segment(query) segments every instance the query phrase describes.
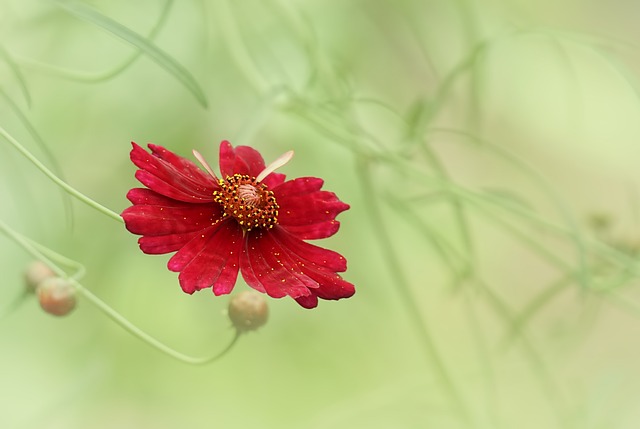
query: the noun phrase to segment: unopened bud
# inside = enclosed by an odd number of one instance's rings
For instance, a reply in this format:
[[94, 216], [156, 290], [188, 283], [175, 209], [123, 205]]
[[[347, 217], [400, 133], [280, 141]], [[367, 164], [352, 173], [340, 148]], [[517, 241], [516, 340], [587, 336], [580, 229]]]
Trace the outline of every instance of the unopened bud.
[[25, 284], [25, 288], [28, 293], [35, 293], [36, 290], [39, 284], [45, 280], [45, 279], [55, 277], [56, 275], [51, 268], [50, 268], [43, 262], [39, 260], [31, 262], [25, 271], [24, 276]]
[[241, 332], [255, 330], [264, 325], [268, 318], [268, 308], [266, 300], [262, 294], [254, 291], [244, 291], [231, 298], [229, 303], [228, 314], [235, 328]]
[[38, 285], [36, 292], [40, 305], [45, 312], [57, 316], [63, 316], [68, 314], [76, 307], [76, 290], [68, 280], [57, 277], [46, 279]]

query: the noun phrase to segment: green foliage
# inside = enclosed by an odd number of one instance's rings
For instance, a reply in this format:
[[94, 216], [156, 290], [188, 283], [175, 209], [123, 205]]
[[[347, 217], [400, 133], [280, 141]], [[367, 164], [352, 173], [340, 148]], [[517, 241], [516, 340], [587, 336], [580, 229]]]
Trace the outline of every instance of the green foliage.
[[[635, 428], [640, 391], [639, 348], [633, 340], [640, 313], [638, 286], [639, 227], [637, 222], [638, 48], [631, 44], [637, 30], [631, 5], [614, 7], [474, 1], [333, 2], [280, 0], [90, 3], [66, 0], [34, 3], [0, 0], [3, 41], [0, 47], [0, 198], [17, 203], [0, 205], [1, 267], [5, 281], [0, 294], [0, 341], [7, 352], [0, 359], [11, 372], [0, 389], [7, 399], [0, 427], [134, 427], [423, 428]], [[297, 156], [283, 171], [290, 176], [322, 176], [352, 209], [341, 216], [342, 230], [332, 241], [350, 260], [346, 278], [357, 285], [355, 297], [305, 312], [286, 301], [273, 301], [269, 325], [243, 338], [224, 358], [208, 367], [191, 367], [169, 360], [212, 355], [234, 339], [221, 312], [228, 300], [205, 293], [185, 296], [162, 259], [141, 255], [119, 221], [126, 191], [136, 185], [128, 158], [129, 141], [153, 141], [185, 156], [194, 148], [214, 160], [216, 143], [224, 139], [257, 147], [269, 161], [291, 148]], [[33, 257], [45, 260], [83, 291], [78, 312], [58, 324], [37, 313], [35, 303], [21, 294], [20, 270]], [[112, 36], [104, 39], [95, 27], [131, 45], [123, 50]], [[600, 22], [605, 12], [617, 26]]]

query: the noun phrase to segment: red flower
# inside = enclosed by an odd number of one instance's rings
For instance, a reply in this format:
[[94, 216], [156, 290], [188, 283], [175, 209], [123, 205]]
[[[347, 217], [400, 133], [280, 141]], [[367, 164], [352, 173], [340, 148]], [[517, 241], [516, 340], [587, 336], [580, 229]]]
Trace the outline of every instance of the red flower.
[[143, 236], [138, 241], [142, 252], [149, 254], [175, 253], [168, 262], [169, 271], [179, 272], [179, 282], [184, 291], [191, 294], [198, 290], [211, 287], [215, 295], [227, 294], [233, 289], [239, 270], [249, 286], [274, 298], [292, 296], [302, 307], [311, 308], [317, 306], [318, 298], [332, 300], [349, 297], [355, 293], [354, 286], [336, 273], [346, 271], [346, 260], [340, 254], [302, 241], [330, 237], [338, 231], [339, 223], [334, 217], [350, 207], [338, 199], [334, 193], [321, 190], [323, 179], [306, 177], [285, 181], [285, 175], [272, 172], [286, 163], [293, 154], [289, 152], [266, 168], [262, 156], [251, 147], [239, 146], [234, 149], [229, 142], [223, 141], [220, 146], [219, 162], [222, 179], [218, 178], [198, 153], [193, 154], [207, 168], [208, 174], [189, 161], [157, 145], [149, 144], [150, 154], [134, 142], [130, 157], [138, 169], [135, 176], [146, 188], [136, 188], [129, 191], [126, 197], [134, 204], [121, 213], [129, 232]]

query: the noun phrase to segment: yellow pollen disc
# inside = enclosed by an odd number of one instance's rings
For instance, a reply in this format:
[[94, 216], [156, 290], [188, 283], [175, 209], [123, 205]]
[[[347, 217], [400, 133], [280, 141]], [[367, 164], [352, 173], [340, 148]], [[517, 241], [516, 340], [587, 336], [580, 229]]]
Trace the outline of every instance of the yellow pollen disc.
[[214, 201], [222, 205], [225, 216], [230, 216], [236, 219], [241, 226], [248, 231], [254, 228], [272, 228], [277, 222], [278, 211], [279, 207], [276, 202], [273, 192], [267, 189], [266, 185], [260, 183], [254, 178], [247, 175], [235, 174], [217, 182], [221, 189], [214, 191], [213, 196]]

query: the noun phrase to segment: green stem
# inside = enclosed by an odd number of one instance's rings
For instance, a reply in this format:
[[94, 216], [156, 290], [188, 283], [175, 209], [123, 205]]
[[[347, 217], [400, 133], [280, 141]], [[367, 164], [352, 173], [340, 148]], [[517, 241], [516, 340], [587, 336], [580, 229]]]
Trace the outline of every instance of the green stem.
[[535, 296], [512, 322], [506, 335], [502, 342], [504, 347], [513, 344], [521, 334], [524, 326], [528, 324], [533, 317], [553, 299], [557, 297], [562, 292], [566, 290], [574, 279], [571, 273], [569, 273]]
[[[26, 67], [45, 73], [57, 76], [61, 78], [90, 83], [95, 83], [107, 80], [116, 76], [125, 70], [135, 62], [143, 54], [143, 50], [137, 49], [134, 53], [127, 57], [123, 62], [112, 69], [100, 72], [85, 72], [77, 71], [40, 62], [39, 61], [25, 58], [20, 58], [20, 62]], [[159, 33], [167, 19], [173, 0], [167, 0], [156, 23], [151, 30], [147, 38], [148, 41], [153, 41]]]
[[84, 203], [111, 218], [119, 222], [124, 222], [120, 215], [105, 207], [78, 191], [59, 178], [30, 152], [4, 129], [0, 126], [0, 135], [8, 142], [19, 152], [33, 164], [51, 180], [69, 194]]
[[71, 283], [76, 287], [79, 293], [93, 304], [108, 317], [133, 335], [137, 337], [163, 353], [175, 359], [191, 365], [200, 365], [212, 362], [225, 355], [235, 344], [240, 336], [241, 332], [237, 331], [229, 344], [220, 352], [211, 356], [203, 357], [193, 357], [179, 352], [163, 343], [136, 326], [131, 322], [75, 280], [70, 279]]
[[66, 257], [26, 237], [22, 237], [26, 240], [35, 248], [40, 252], [49, 258], [51, 261], [59, 263], [61, 265], [65, 266], [74, 270], [73, 274], [65, 277], [72, 278], [76, 280], [80, 280], [85, 275], [86, 271], [84, 265], [76, 261]]
[[212, 362], [222, 357], [235, 345], [241, 334], [238, 330], [229, 344], [220, 352], [210, 356], [202, 357], [193, 357], [177, 351], [158, 340], [135, 325], [87, 289], [74, 278], [67, 276], [65, 272], [54, 263], [47, 254], [54, 255], [56, 259], [67, 259], [49, 249], [45, 252], [39, 250], [40, 245], [35, 245], [28, 239], [15, 231], [0, 220], [0, 229], [5, 235], [16, 243], [35, 258], [41, 260], [47, 265], [59, 276], [67, 279], [82, 296], [94, 305], [113, 321], [133, 335], [140, 339], [161, 352], [175, 359], [188, 364], [195, 365], [200, 365]]
[[12, 57], [6, 49], [0, 43], [0, 57], [2, 57], [10, 70], [16, 79], [19, 87], [22, 92], [28, 107], [31, 107], [32, 102], [30, 93], [27, 86], [26, 81], [20, 69], [17, 65]]
[[251, 55], [238, 29], [239, 27], [233, 11], [233, 4], [227, 0], [224, 0], [219, 3], [219, 20], [218, 20], [223, 37], [227, 43], [229, 52], [233, 59], [236, 65], [243, 74], [247, 80], [259, 94], [263, 94], [271, 88], [269, 83], [262, 75]]
[[434, 365], [450, 399], [457, 409], [460, 415], [467, 423], [471, 420], [468, 408], [458, 390], [444, 362], [429, 330], [422, 317], [420, 310], [409, 288], [409, 281], [402, 268], [399, 260], [393, 249], [393, 244], [385, 225], [375, 197], [376, 194], [364, 160], [359, 159], [358, 174], [364, 194], [370, 196], [366, 199], [367, 209], [372, 219], [380, 246], [384, 253], [385, 258], [396, 280], [396, 285], [409, 316], [420, 335], [427, 355]]
[[253, 139], [264, 125], [277, 104], [287, 96], [285, 88], [281, 87], [274, 87], [265, 94], [258, 103], [254, 112], [248, 121], [243, 124], [239, 133], [233, 139], [234, 144], [243, 145], [249, 145]]
[[[20, 108], [16, 102], [4, 91], [0, 87], [0, 96], [5, 99], [6, 102], [17, 117], [29, 133], [52, 167], [53, 172], [57, 174], [62, 180], [65, 180], [58, 162], [49, 148], [34, 126], [30, 121], [27, 116]], [[64, 208], [68, 215], [68, 219], [70, 227], [73, 223], [73, 213], [71, 209], [71, 200], [67, 194], [60, 190], [62, 196]]]

